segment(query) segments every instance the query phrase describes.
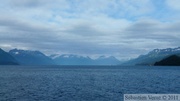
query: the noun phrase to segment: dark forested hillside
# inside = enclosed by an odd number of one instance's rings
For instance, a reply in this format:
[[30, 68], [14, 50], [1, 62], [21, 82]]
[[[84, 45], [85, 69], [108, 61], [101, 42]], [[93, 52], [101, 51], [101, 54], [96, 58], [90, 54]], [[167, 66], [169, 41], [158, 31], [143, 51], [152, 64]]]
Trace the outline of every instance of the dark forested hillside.
[[171, 55], [173, 56], [170, 56], [160, 61], [155, 63], [154, 65], [157, 66], [180, 66], [180, 57], [176, 55]]

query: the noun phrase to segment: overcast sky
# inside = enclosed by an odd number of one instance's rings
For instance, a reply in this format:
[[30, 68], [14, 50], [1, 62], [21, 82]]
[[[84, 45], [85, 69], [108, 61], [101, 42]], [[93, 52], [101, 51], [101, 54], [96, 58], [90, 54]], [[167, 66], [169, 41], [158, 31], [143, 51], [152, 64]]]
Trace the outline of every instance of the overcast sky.
[[35, 50], [39, 50], [47, 54], [55, 53], [62, 54], [75, 54], [93, 56], [107, 55], [108, 56], [112, 55], [120, 59], [126, 59], [135, 57], [141, 54], [144, 54], [153, 49], [157, 48], [180, 47], [180, 0], [0, 0], [0, 48], [1, 48], [7, 51], [14, 48], [23, 49]]

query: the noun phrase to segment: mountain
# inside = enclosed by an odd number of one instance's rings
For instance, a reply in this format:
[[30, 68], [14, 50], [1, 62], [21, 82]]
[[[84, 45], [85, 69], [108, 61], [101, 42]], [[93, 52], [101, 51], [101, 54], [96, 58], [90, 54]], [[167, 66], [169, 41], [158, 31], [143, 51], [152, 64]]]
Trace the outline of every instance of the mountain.
[[171, 55], [178, 54], [180, 54], [180, 47], [176, 48], [172, 48], [162, 49], [155, 49], [147, 54], [145, 55], [141, 55], [138, 57], [134, 59], [128, 61], [122, 64], [123, 65], [154, 65], [155, 62], [162, 60], [162, 59], [167, 57]]
[[79, 56], [77, 55], [68, 54], [65, 54], [61, 55], [51, 55], [50, 57], [54, 60], [57, 65], [91, 65], [92, 63], [92, 59], [88, 57]]
[[97, 65], [116, 65], [120, 64], [120, 61], [119, 60], [112, 56], [107, 57], [105, 56], [101, 56], [93, 61], [95, 62], [94, 63]]
[[91, 59], [91, 58], [87, 56], [87, 57], [77, 55], [69, 54], [57, 55], [58, 54], [54, 55], [49, 56], [54, 60], [56, 64], [61, 65], [116, 65], [120, 63], [119, 60], [118, 60], [114, 57], [113, 56], [109, 57], [102, 56], [96, 59]]
[[10, 50], [9, 53], [10, 54], [22, 65], [52, 65], [54, 64], [53, 60], [42, 53], [38, 51], [24, 50], [12, 49], [14, 50]]
[[160, 61], [155, 63], [154, 65], [157, 66], [180, 66], [180, 57], [176, 55], [172, 55]]
[[14, 57], [13, 57], [9, 54], [1, 49], [0, 50], [0, 65], [18, 65], [18, 63]]

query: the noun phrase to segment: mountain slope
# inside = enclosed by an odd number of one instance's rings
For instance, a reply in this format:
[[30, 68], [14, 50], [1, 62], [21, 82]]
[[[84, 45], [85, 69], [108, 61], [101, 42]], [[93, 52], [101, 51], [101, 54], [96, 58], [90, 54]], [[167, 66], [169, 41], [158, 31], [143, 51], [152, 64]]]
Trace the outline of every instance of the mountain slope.
[[91, 59], [91, 58], [87, 56], [88, 57], [81, 56], [70, 54], [64, 54], [62, 55], [51, 55], [50, 57], [54, 60], [56, 64], [61, 65], [116, 65], [120, 64], [120, 61], [118, 60], [114, 57], [113, 56], [109, 57], [102, 56], [96, 59]]
[[114, 57], [113, 56], [107, 57], [104, 56], [100, 56], [100, 57], [94, 60], [94, 63], [97, 65], [116, 65], [120, 64], [120, 61]]
[[130, 60], [122, 64], [125, 65], [154, 65], [155, 62], [162, 60], [162, 59], [167, 57], [171, 55], [178, 54], [180, 54], [180, 47], [176, 48], [172, 48], [162, 49], [155, 49], [147, 54], [146, 55], [142, 55], [137, 58]]
[[176, 55], [171, 55], [173, 56], [170, 56], [160, 61], [155, 63], [154, 65], [157, 66], [180, 66], [180, 57]]
[[0, 50], [0, 65], [18, 65], [18, 63], [14, 57], [13, 57], [9, 54], [1, 49]]
[[23, 50], [13, 49], [14, 50], [10, 50], [9, 53], [10, 54], [21, 64], [24, 65], [52, 65], [54, 64], [53, 60], [48, 57], [42, 53], [38, 51]]
[[92, 59], [88, 57], [79, 56], [77, 55], [68, 54], [65, 54], [61, 55], [57, 56], [59, 55], [51, 55], [50, 57], [54, 60], [57, 65], [91, 65], [92, 63]]

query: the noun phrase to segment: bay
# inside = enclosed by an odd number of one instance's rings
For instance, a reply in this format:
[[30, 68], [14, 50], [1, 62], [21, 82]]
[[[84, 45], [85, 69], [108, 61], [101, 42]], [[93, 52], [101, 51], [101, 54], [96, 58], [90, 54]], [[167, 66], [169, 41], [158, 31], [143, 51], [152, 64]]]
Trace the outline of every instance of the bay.
[[134, 66], [0, 66], [0, 101], [123, 101], [123, 94], [180, 94], [180, 67], [172, 67]]

